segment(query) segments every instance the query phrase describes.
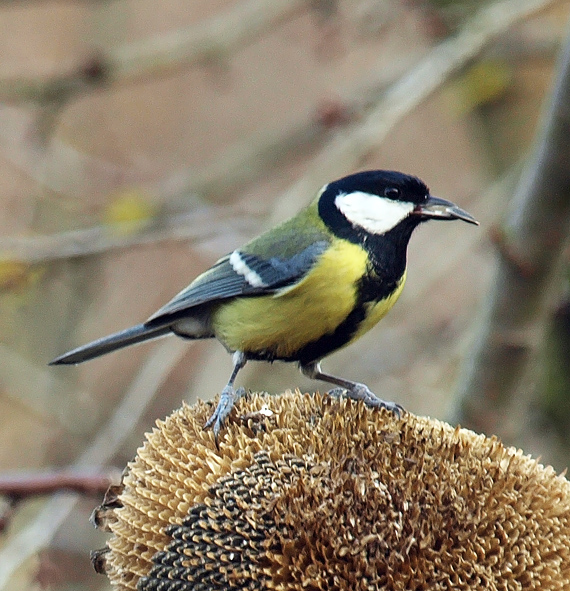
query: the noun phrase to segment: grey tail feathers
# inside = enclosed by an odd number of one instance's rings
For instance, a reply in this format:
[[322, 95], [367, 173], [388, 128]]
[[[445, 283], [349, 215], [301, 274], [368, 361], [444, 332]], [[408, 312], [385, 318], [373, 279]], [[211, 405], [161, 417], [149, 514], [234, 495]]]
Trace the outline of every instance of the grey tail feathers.
[[170, 326], [149, 326], [144, 324], [140, 324], [127, 329], [107, 336], [72, 350], [52, 360], [48, 365], [75, 364], [84, 362], [116, 350], [141, 342], [159, 337], [171, 333]]

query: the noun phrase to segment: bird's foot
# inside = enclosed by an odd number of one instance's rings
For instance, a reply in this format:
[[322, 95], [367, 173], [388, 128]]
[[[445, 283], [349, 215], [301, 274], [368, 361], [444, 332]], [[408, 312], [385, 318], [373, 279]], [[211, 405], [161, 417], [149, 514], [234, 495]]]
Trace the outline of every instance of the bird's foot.
[[212, 427], [216, 441], [226, 419], [237, 401], [246, 394], [246, 390], [242, 386], [236, 390], [230, 386], [226, 386], [221, 392], [218, 404], [214, 412], [206, 422], [203, 429], [206, 429]]
[[353, 400], [364, 402], [365, 405], [371, 408], [384, 408], [394, 413], [399, 419], [404, 410], [402, 406], [394, 402], [385, 401], [381, 399], [368, 388], [365, 384], [356, 383], [351, 387], [346, 389], [341, 387], [335, 388], [329, 391], [328, 395], [335, 397], [345, 396]]
[[339, 387], [337, 387], [330, 390], [329, 390], [327, 394], [331, 397], [336, 398], [340, 398], [346, 395], [347, 391], [345, 388]]

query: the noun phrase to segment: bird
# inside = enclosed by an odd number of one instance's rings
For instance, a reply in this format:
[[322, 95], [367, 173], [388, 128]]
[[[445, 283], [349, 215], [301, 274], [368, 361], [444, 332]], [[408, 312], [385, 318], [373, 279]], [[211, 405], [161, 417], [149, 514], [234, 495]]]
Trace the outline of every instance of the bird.
[[238, 373], [250, 360], [296, 362], [304, 376], [336, 386], [330, 393], [362, 401], [369, 407], [389, 409], [399, 415], [402, 409], [399, 404], [382, 400], [364, 384], [326, 373], [320, 368], [323, 358], [355, 341], [377, 324], [392, 307], [402, 292], [407, 274], [407, 247], [413, 231], [427, 220], [459, 220], [478, 225], [475, 218], [452, 202], [431, 195], [427, 185], [416, 176], [389, 170], [365, 170], [344, 177], [324, 185], [310, 204], [295, 215], [220, 259], [144, 322], [74, 349], [52, 360], [49, 365], [77, 364], [134, 344], [172, 334], [187, 339], [215, 338], [232, 354], [233, 368], [215, 409], [203, 427], [213, 429], [216, 440], [236, 401], [245, 394], [245, 389], [233, 387]]

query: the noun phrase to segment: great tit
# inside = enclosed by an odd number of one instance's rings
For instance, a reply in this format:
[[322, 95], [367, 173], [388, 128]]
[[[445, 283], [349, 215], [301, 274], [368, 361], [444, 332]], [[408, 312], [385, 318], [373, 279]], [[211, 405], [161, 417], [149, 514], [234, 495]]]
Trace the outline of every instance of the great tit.
[[212, 426], [216, 437], [235, 402], [244, 392], [243, 388], [233, 389], [237, 374], [249, 360], [297, 362], [303, 375], [330, 383], [345, 391], [348, 397], [364, 401], [369, 407], [383, 407], [399, 413], [400, 405], [381, 400], [367, 386], [321, 372], [320, 360], [356, 340], [374, 326], [396, 302], [405, 283], [407, 246], [413, 230], [426, 220], [463, 220], [468, 223], [479, 224], [472, 216], [451, 202], [432, 196], [424, 182], [413, 176], [393, 171], [373, 170], [356, 173], [325, 185], [312, 203], [293, 217], [219, 260], [143, 323], [95, 341], [57, 357], [50, 364], [77, 364], [127, 346], [173, 333], [187, 339], [217, 338], [233, 356], [233, 370], [216, 408], [204, 427]]

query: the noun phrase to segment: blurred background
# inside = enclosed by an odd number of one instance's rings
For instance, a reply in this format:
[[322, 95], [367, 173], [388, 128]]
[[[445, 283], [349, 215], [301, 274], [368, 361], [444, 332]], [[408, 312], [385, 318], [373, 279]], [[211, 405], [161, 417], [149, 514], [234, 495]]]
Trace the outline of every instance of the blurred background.
[[[481, 221], [480, 228], [459, 224], [425, 224], [411, 238], [407, 287], [391, 313], [357, 344], [324, 361], [325, 370], [365, 383], [384, 399], [399, 401], [408, 411], [460, 422], [541, 456], [560, 470], [570, 463], [566, 445], [570, 350], [567, 234], [552, 238], [552, 271], [541, 287], [540, 314], [534, 317], [529, 359], [515, 381], [517, 397], [486, 423], [462, 411], [458, 396], [468, 397], [467, 376], [478, 358], [474, 351], [489, 308], [500, 259], [519, 264], [510, 249], [504, 220], [518, 214], [512, 197], [522, 191], [519, 179], [539, 136], [565, 41], [570, 5], [568, 1], [394, 0], [162, 0], [24, 0], [0, 3], [0, 459], [0, 485], [16, 471], [25, 470], [32, 485], [46, 470], [67, 469], [76, 474], [108, 474], [109, 467], [122, 470], [155, 422], [185, 401], [212, 399], [227, 382], [232, 359], [218, 342], [186, 342], [173, 338], [121, 351], [77, 367], [46, 367], [47, 361], [71, 348], [144, 320], [216, 259], [308, 204], [323, 183], [363, 168], [397, 169], [422, 177], [434, 194], [457, 203]], [[95, 494], [42, 496], [15, 493], [0, 502], [0, 589], [107, 589], [107, 579], [93, 572], [87, 555], [105, 540], [87, 521], [103, 494]], [[318, 385], [303, 378], [294, 365], [249, 363], [237, 384], [274, 393], [296, 388], [312, 392]]]

